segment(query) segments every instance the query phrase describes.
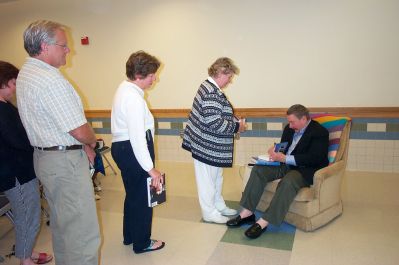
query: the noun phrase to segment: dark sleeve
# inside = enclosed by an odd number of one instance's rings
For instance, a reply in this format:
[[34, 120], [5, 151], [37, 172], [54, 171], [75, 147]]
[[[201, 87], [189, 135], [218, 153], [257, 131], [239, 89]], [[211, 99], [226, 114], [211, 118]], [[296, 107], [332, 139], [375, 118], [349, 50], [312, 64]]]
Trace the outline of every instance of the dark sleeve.
[[290, 145], [291, 145], [293, 137], [294, 131], [291, 129], [290, 129], [288, 124], [287, 124], [284, 129], [281, 138], [280, 142], [288, 142], [288, 148], [287, 147], [284, 153], [285, 154], [286, 154]]
[[327, 130], [316, 122], [312, 121], [308, 128], [305, 132], [297, 146], [294, 155], [297, 166], [302, 167], [311, 167], [318, 168], [323, 167], [328, 165], [328, 153], [329, 135]]
[[12, 106], [1, 106], [0, 111], [0, 136], [3, 140], [3, 144], [5, 144], [9, 147], [14, 149], [23, 150], [31, 150], [31, 146], [26, 133], [19, 116], [16, 108]]

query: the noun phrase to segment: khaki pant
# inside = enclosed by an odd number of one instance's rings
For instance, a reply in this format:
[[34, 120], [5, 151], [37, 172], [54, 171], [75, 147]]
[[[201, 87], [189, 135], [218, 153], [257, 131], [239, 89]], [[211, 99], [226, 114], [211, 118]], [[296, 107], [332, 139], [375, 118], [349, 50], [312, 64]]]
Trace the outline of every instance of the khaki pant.
[[50, 209], [50, 224], [52, 232], [52, 240], [55, 259], [57, 265], [98, 265], [98, 252], [100, 241], [99, 228], [93, 189], [89, 171], [89, 165], [87, 157], [83, 150], [58, 151], [43, 151], [35, 149], [34, 154], [34, 165], [35, 171], [39, 179], [43, 184], [45, 193]]

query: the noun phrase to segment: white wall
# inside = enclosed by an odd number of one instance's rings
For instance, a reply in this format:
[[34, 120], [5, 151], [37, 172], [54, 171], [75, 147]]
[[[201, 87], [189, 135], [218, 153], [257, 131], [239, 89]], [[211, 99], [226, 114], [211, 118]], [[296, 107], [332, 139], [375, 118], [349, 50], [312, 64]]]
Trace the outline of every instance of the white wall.
[[[149, 94], [149, 101], [152, 108], [190, 108], [193, 97], [201, 81], [207, 77], [207, 67], [219, 56], [230, 56], [241, 69], [241, 73], [226, 91], [235, 107], [285, 107], [299, 102], [312, 107], [398, 106], [399, 62], [399, 0], [338, 0], [334, 1], [312, 0], [250, 0], [246, 1], [232, 0], [23, 0], [0, 3], [0, 59], [9, 61], [20, 67], [27, 56], [23, 48], [22, 32], [31, 21], [38, 19], [49, 19], [68, 25], [72, 31], [69, 45], [73, 50], [67, 65], [63, 70], [76, 86], [83, 98], [87, 109], [109, 109], [117, 86], [124, 77], [124, 65], [129, 55], [136, 50], [142, 49], [158, 57], [164, 64], [160, 76], [160, 81]], [[80, 38], [86, 35], [90, 38], [90, 46], [80, 46]]]

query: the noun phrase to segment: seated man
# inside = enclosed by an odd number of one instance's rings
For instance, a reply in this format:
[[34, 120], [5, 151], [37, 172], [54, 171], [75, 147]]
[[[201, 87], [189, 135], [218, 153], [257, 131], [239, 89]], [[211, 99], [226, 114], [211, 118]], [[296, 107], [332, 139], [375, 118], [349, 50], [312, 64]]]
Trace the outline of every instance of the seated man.
[[[250, 238], [257, 238], [265, 231], [269, 223], [276, 225], [280, 225], [284, 219], [293, 200], [301, 188], [310, 186], [313, 182], [313, 176], [315, 171], [328, 165], [328, 154], [329, 134], [327, 130], [317, 122], [310, 119], [308, 108], [298, 104], [290, 107], [287, 111], [287, 117], [288, 123], [284, 130], [281, 138], [281, 142], [288, 142], [288, 149], [283, 152], [276, 152], [272, 146], [267, 152], [272, 160], [281, 162], [280, 166], [254, 166], [251, 172], [250, 177], [243, 193], [240, 204], [243, 208], [238, 216], [230, 220], [226, 224], [230, 227], [238, 227], [246, 223], [254, 223], [250, 228], [246, 230], [245, 235]], [[277, 179], [281, 179], [275, 194], [268, 208], [256, 222], [254, 212], [267, 183]]]

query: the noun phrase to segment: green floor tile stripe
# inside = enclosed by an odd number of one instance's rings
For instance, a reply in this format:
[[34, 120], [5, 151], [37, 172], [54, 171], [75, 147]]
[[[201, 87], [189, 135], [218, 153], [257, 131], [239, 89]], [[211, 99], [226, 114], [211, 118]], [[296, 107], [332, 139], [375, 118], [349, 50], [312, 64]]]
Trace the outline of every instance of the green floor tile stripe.
[[240, 209], [240, 205], [238, 201], [225, 201], [226, 205], [230, 208], [238, 210]]
[[[228, 228], [221, 240], [223, 242], [237, 244], [275, 249], [291, 251], [292, 249], [295, 236], [295, 227], [286, 228], [287, 224], [283, 223], [280, 230], [278, 227], [273, 227], [272, 231], [267, 231], [262, 234], [259, 238], [255, 239], [251, 239], [247, 238], [244, 234], [245, 230], [248, 229], [248, 225], [242, 227], [236, 228]], [[239, 210], [240, 206], [238, 201], [226, 201], [226, 205], [231, 208]]]
[[259, 238], [255, 239], [249, 239], [243, 234], [247, 228], [239, 227], [241, 228], [228, 228], [221, 240], [223, 242], [237, 244], [267, 248], [292, 251], [295, 234], [285, 233], [274, 233], [266, 232], [262, 234]]

